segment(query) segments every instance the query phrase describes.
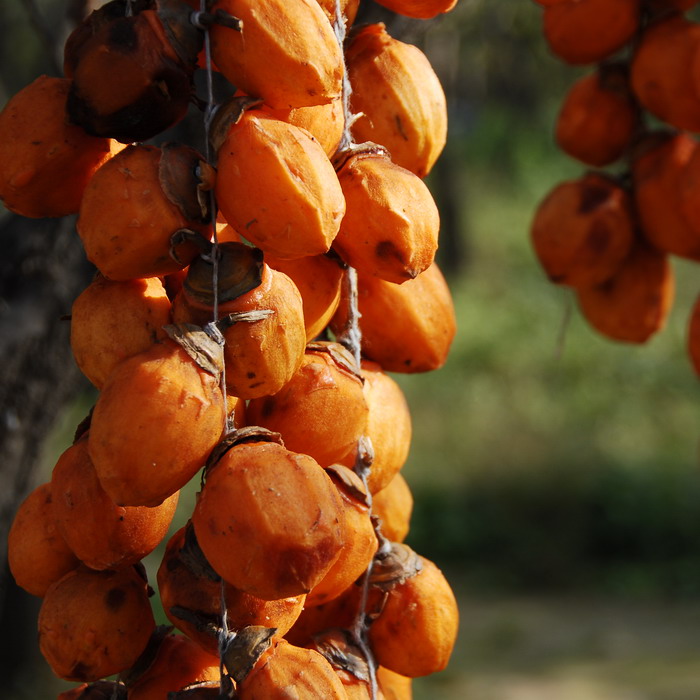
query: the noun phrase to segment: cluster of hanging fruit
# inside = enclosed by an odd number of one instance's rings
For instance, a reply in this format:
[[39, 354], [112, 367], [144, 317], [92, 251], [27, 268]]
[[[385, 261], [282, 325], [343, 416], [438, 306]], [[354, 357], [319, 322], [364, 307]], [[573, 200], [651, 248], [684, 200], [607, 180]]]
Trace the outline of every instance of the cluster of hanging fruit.
[[[541, 203], [532, 224], [532, 241], [541, 265], [552, 282], [572, 287], [583, 315], [594, 329], [615, 340], [641, 344], [662, 328], [672, 304], [674, 284], [669, 255], [700, 261], [700, 151], [695, 133], [700, 132], [700, 94], [694, 72], [700, 50], [700, 25], [684, 14], [699, 3], [695, 0], [534, 0], [543, 7], [543, 33], [553, 54], [571, 65], [597, 64], [594, 70], [577, 81], [566, 95], [556, 123], [556, 140], [562, 151], [592, 168], [579, 179], [558, 184]], [[690, 357], [700, 374], [700, 306], [696, 305], [690, 323]], [[599, 169], [618, 165], [615, 174]]]
[[[76, 363], [101, 394], [46, 482], [23, 501], [9, 534], [9, 562], [18, 585], [43, 599], [39, 620], [39, 648], [57, 676], [82, 684], [60, 695], [63, 700], [201, 698], [410, 698], [411, 679], [446, 667], [457, 633], [457, 607], [449, 585], [437, 567], [401, 543], [407, 534], [413, 498], [400, 472], [408, 454], [412, 426], [404, 395], [387, 372], [425, 372], [443, 365], [456, 328], [451, 295], [434, 260], [439, 224], [437, 209], [423, 179], [446, 142], [446, 107], [439, 82], [422, 52], [389, 36], [383, 25], [356, 27], [343, 42], [360, 0], [113, 0], [91, 14], [67, 39], [63, 78], [41, 77], [12, 98], [0, 115], [0, 196], [8, 209], [28, 217], [78, 215], [77, 232], [98, 273], [71, 308], [71, 343]], [[205, 111], [212, 158], [180, 143], [144, 145], [205, 101], [194, 95], [194, 73], [218, 69], [237, 92], [214, 112], [211, 98]], [[172, 628], [156, 628], [142, 559], [166, 537], [175, 513], [179, 490], [200, 473], [202, 486], [187, 524], [170, 538], [157, 578], [158, 593]], [[387, 0], [381, 4], [409, 16], [431, 17], [454, 6], [456, 0]]]

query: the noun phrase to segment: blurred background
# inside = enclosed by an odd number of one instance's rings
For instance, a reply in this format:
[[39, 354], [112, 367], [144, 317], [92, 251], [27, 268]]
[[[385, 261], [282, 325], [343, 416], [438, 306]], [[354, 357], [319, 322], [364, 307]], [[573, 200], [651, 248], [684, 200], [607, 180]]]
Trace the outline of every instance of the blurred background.
[[[377, 12], [395, 37], [418, 45], [427, 53], [445, 87], [451, 114], [448, 147], [428, 180], [444, 217], [440, 258], [453, 293], [460, 328], [445, 368], [426, 375], [394, 375], [408, 396], [414, 423], [414, 441], [404, 473], [416, 499], [409, 544], [446, 571], [460, 602], [462, 631], [448, 671], [414, 683], [415, 698], [486, 700], [683, 700], [700, 697], [700, 479], [698, 459], [700, 391], [685, 351], [687, 318], [700, 286], [694, 265], [676, 260], [677, 298], [666, 329], [643, 347], [616, 344], [599, 336], [584, 323], [569, 292], [548, 284], [530, 249], [528, 226], [538, 202], [556, 182], [579, 175], [584, 169], [556, 150], [550, 133], [566, 87], [586, 71], [565, 66], [548, 54], [541, 32], [541, 8], [530, 0], [461, 0], [454, 12], [432, 22], [412, 21]], [[95, 398], [70, 363], [65, 326], [30, 359], [61, 358], [60, 380], [50, 393], [57, 409], [30, 429], [21, 410], [30, 377], [17, 369], [19, 384], [2, 391], [2, 487], [5, 529], [20, 497], [50, 476], [51, 468]], [[6, 351], [27, 322], [26, 301], [49, 277], [56, 305], [51, 318], [64, 314], [92, 274], [84, 261], [71, 258], [71, 280], [59, 271], [67, 256], [52, 222], [21, 223], [4, 211], [0, 216], [0, 242], [7, 253], [0, 263], [0, 346]], [[0, 3], [0, 99], [2, 103], [41, 73], [57, 74], [56, 52], [70, 26], [65, 0]], [[51, 697], [70, 685], [54, 680], [35, 647], [36, 601], [18, 591], [4, 574], [0, 663], [8, 683], [1, 695], [12, 698]], [[26, 434], [23, 467], [12, 453], [20, 431]], [[30, 261], [17, 268], [16, 248], [24, 245]], [[25, 243], [38, 230], [46, 244]], [[148, 558], [153, 572], [160, 561], [157, 552]]]

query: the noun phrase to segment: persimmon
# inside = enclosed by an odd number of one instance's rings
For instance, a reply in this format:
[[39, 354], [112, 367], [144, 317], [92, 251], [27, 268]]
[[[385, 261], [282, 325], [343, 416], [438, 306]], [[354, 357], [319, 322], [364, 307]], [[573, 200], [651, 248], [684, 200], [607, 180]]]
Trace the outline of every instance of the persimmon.
[[383, 489], [373, 495], [373, 512], [381, 521], [381, 532], [389, 540], [393, 542], [403, 542], [409, 530], [410, 519], [413, 507], [413, 498], [409, 486], [401, 473], [397, 473]]
[[578, 80], [567, 93], [558, 116], [556, 126], [556, 141], [560, 148], [569, 155], [587, 164], [599, 167], [607, 165], [619, 159], [630, 146], [639, 122], [639, 111], [628, 86], [628, 69], [622, 64], [602, 65], [597, 71]]
[[376, 0], [379, 4], [396, 13], [418, 19], [431, 19], [440, 14], [451, 11], [457, 5], [457, 0]]
[[327, 466], [340, 460], [356, 443], [365, 432], [368, 418], [368, 410], [363, 391], [362, 381], [355, 368], [353, 358], [337, 343], [326, 344], [316, 343], [308, 346], [300, 367], [285, 386], [274, 395], [251, 400], [247, 408], [247, 418], [250, 424], [262, 426], [281, 434], [285, 444], [290, 450], [310, 455], [322, 466]]
[[155, 624], [149, 601], [146, 578], [131, 567], [116, 571], [94, 571], [85, 567], [79, 567], [66, 575], [50, 587], [45, 596], [39, 615], [39, 645], [42, 653], [56, 675], [67, 680], [78, 681], [92, 681], [123, 671], [131, 666], [145, 648]]
[[[182, 347], [171, 339], [153, 346], [148, 350], [125, 360], [117, 366], [105, 384], [94, 409], [88, 445], [90, 455], [102, 486], [113, 501], [119, 505], [158, 505], [186, 484], [202, 466], [223, 433], [226, 411], [215, 366], [205, 370]], [[209, 366], [201, 355], [197, 360]]]
[[303, 700], [315, 700], [319, 698], [326, 700], [347, 700], [347, 695], [340, 680], [324, 657], [314, 650], [297, 647], [281, 639], [273, 641], [269, 649], [265, 651], [249, 673], [238, 685], [238, 697], [242, 700], [255, 700], [262, 697], [268, 700], [283, 700], [293, 693], [293, 697]]
[[[200, 570], [197, 564], [204, 556], [192, 540], [194, 533], [186, 535], [187, 529], [182, 527], [170, 539], [157, 575], [159, 593], [165, 614], [172, 624], [210, 653], [218, 654], [218, 638], [215, 633], [221, 625], [221, 610], [222, 584]], [[296, 621], [302, 611], [306, 598], [304, 594], [276, 600], [263, 600], [224, 583], [223, 590], [226, 608], [227, 629], [235, 632], [247, 626], [255, 625], [276, 628], [278, 636], [284, 636]], [[193, 548], [197, 549], [197, 554], [192, 555]]]
[[695, 302], [692, 308], [688, 325], [687, 338], [687, 350], [693, 368], [696, 374], [700, 377], [700, 296]]
[[251, 110], [244, 113], [236, 123], [230, 126], [218, 150], [218, 170], [216, 182], [217, 201], [225, 218], [237, 232], [266, 252], [280, 258], [295, 258], [326, 253], [337, 234], [346, 208], [342, 189], [333, 168], [322, 146], [305, 130], [266, 115], [260, 111]]
[[[226, 243], [219, 246], [218, 277], [218, 310], [220, 319], [230, 314], [257, 313], [260, 317], [233, 322], [223, 329], [227, 389], [239, 398], [250, 399], [275, 393], [290, 380], [302, 362], [306, 339], [303, 303], [298, 289], [289, 277], [264, 263], [261, 251], [239, 243]], [[176, 322], [204, 325], [214, 317], [214, 285], [211, 259], [200, 257], [191, 264], [182, 289], [173, 305], [173, 317]]]
[[672, 304], [674, 289], [674, 279], [667, 255], [641, 241], [633, 247], [632, 252], [615, 275], [608, 281], [596, 286], [577, 288], [576, 294], [579, 306], [585, 318], [593, 328], [611, 339], [632, 343], [644, 343], [663, 327]]
[[447, 133], [447, 112], [445, 95], [438, 78], [424, 53], [415, 46], [395, 39], [389, 35], [383, 23], [365, 26], [353, 35], [346, 50], [346, 59], [348, 74], [352, 88], [351, 99], [352, 108], [358, 115], [351, 128], [355, 140], [360, 143], [367, 141], [378, 143], [387, 148], [394, 163], [422, 177], [428, 174], [445, 146]]
[[65, 112], [66, 99], [71, 83], [66, 79], [41, 76], [10, 99], [0, 114], [0, 199], [9, 210], [26, 217], [59, 217], [77, 212], [85, 189], [94, 172], [113, 155], [111, 139], [91, 137], [80, 127], [68, 122]]
[[264, 260], [270, 267], [289, 276], [301, 294], [307, 343], [313, 340], [327, 325], [335, 313], [340, 303], [343, 270], [339, 263], [330, 256], [312, 256], [290, 260], [284, 260], [267, 255]]
[[211, 7], [212, 14], [221, 10], [242, 20], [240, 32], [228, 27], [215, 25], [210, 28], [213, 60], [226, 79], [251, 96], [262, 98], [274, 110], [328, 103], [341, 95], [343, 71], [342, 53], [328, 18], [316, 0], [216, 0]]
[[67, 103], [67, 109], [72, 121], [82, 126], [87, 132], [97, 136], [109, 136], [125, 143], [147, 140], [181, 120], [187, 111], [193, 90], [192, 77], [204, 36], [189, 20], [189, 10], [183, 3], [157, 2], [154, 10], [131, 5], [133, 15], [127, 16], [125, 3], [119, 0], [114, 3], [121, 12], [105, 11], [97, 17], [88, 17], [67, 42], [64, 64], [67, 73], [73, 80]]
[[166, 335], [162, 328], [171, 322], [171, 305], [163, 285], [158, 278], [144, 278], [115, 282], [98, 274], [93, 281], [78, 297], [73, 304], [71, 314], [71, 347], [76, 364], [97, 388], [101, 388], [110, 373], [121, 360], [148, 349], [153, 342], [164, 339]]
[[691, 21], [679, 14], [673, 14], [647, 27], [642, 35], [631, 64], [631, 84], [635, 95], [643, 107], [664, 122], [680, 129], [700, 132], [700, 86], [693, 70], [700, 47], [700, 24]]
[[159, 641], [154, 658], [146, 670], [128, 683], [128, 700], [161, 700], [168, 697], [168, 694], [192, 684], [207, 681], [219, 681], [220, 675], [218, 655], [209, 653], [187, 637], [182, 635], [168, 634]]
[[273, 109], [264, 104], [260, 105], [260, 111], [274, 118], [305, 130], [317, 140], [329, 158], [334, 155], [340, 143], [345, 126], [345, 120], [343, 102], [342, 98], [337, 98], [325, 104], [283, 109]]
[[[441, 571], [429, 559], [418, 557], [417, 571], [402, 573], [398, 583], [390, 588], [378, 614], [369, 627], [368, 636], [377, 663], [401, 675], [413, 678], [441, 671], [446, 667], [456, 640], [459, 614], [454, 594]], [[404, 545], [394, 545], [395, 549], [404, 548], [410, 552]]]
[[90, 568], [101, 570], [123, 568], [137, 563], [157, 547], [166, 535], [176, 509], [179, 493], [175, 493], [157, 507], [123, 507], [115, 505], [101, 486], [88, 452], [88, 435], [84, 435], [63, 453], [54, 467], [51, 481], [54, 515], [61, 534], [77, 557]]
[[[340, 9], [342, 17], [345, 19], [348, 27], [352, 25], [355, 19], [358, 9], [360, 0], [340, 0]], [[334, 23], [336, 19], [336, 0], [317, 0], [319, 4], [326, 14], [331, 22]]]
[[680, 181], [680, 194], [681, 212], [690, 229], [692, 244], [688, 244], [691, 249], [686, 252], [686, 256], [696, 260], [700, 260], [700, 248], [698, 244], [700, 240], [700, 207], [695, 200], [700, 193], [700, 158], [696, 147], [687, 161], [682, 171], [682, 177]]
[[380, 665], [376, 671], [378, 685], [386, 700], [412, 700], [412, 679], [394, 672]]
[[213, 568], [224, 580], [239, 589], [260, 598], [274, 600], [308, 593], [325, 575], [339, 555], [345, 541], [341, 497], [329, 477], [312, 457], [289, 450], [274, 442], [244, 442], [233, 446], [208, 470], [205, 484], [200, 494], [192, 517], [192, 521], [200, 547]]
[[551, 51], [558, 57], [571, 64], [590, 64], [603, 60], [621, 48], [632, 39], [639, 26], [640, 18], [640, 0], [576, 0], [545, 6], [543, 16], [543, 32]]
[[[433, 263], [428, 269], [416, 278], [399, 285], [370, 276], [358, 275], [358, 304], [361, 316], [359, 324], [362, 335], [362, 352], [365, 357], [380, 364], [385, 371], [408, 373], [431, 371], [440, 368], [446, 361], [448, 352], [456, 331], [456, 322], [454, 308], [449, 288], [437, 264]], [[343, 296], [338, 310], [331, 323], [331, 327], [335, 333], [342, 331], [347, 321], [347, 299]], [[388, 318], [392, 318], [392, 324], [387, 323]]]
[[635, 157], [632, 163], [633, 194], [640, 225], [644, 237], [657, 248], [667, 253], [700, 261], [700, 228], [696, 232], [686, 216], [685, 200], [690, 191], [690, 184], [695, 178], [689, 177], [688, 166], [697, 150], [697, 141], [690, 135], [682, 132], [676, 133], [656, 132], [644, 139], [635, 150]]
[[[412, 427], [408, 405], [404, 395], [398, 384], [384, 372], [378, 363], [363, 361], [360, 373], [364, 380], [364, 393], [368, 408], [368, 422], [365, 434], [370, 440], [372, 445], [373, 459], [368, 478], [368, 486], [371, 493], [375, 493], [385, 487], [402, 468], [408, 456], [411, 441]], [[354, 467], [357, 456], [357, 445], [339, 461], [346, 466]]]
[[53, 500], [50, 482], [39, 485], [21, 503], [16, 513], [8, 534], [7, 547], [7, 554], [10, 571], [17, 585], [32, 595], [43, 597], [49, 586], [77, 567], [81, 563], [65, 541], [58, 528], [53, 511]]
[[634, 234], [634, 222], [631, 198], [626, 190], [606, 175], [589, 173], [578, 179], [561, 183], [551, 190], [539, 206], [531, 225], [531, 239], [538, 259], [550, 280], [555, 283], [578, 287], [602, 283], [614, 275], [630, 251]]
[[85, 191], [80, 210], [77, 228], [87, 256], [107, 279], [119, 280], [166, 275], [185, 267], [199, 251], [192, 243], [187, 242], [177, 247], [177, 260], [171, 254], [171, 236], [184, 227], [209, 235], [208, 212], [201, 209], [196, 190], [201, 183], [197, 170], [203, 159], [194, 149], [179, 144], [170, 144], [160, 148], [143, 145], [128, 146], [96, 172]]
[[323, 578], [308, 594], [306, 604], [310, 606], [318, 605], [339, 596], [366, 570], [378, 548], [378, 543], [370, 516], [367, 495], [361, 480], [353, 471], [340, 465], [334, 465], [326, 470], [337, 487], [342, 498], [342, 508], [345, 522], [346, 542], [338, 558]]
[[333, 244], [334, 249], [348, 265], [355, 267], [362, 275], [371, 275], [399, 284], [414, 278], [432, 264], [437, 249], [440, 221], [437, 207], [427, 186], [417, 175], [393, 163], [384, 150], [371, 146], [354, 148], [344, 159], [338, 170], [338, 177], [345, 199], [346, 211]]
[[59, 694], [56, 700], [127, 700], [127, 693], [126, 686], [115, 681], [96, 681], [89, 684], [85, 683]]

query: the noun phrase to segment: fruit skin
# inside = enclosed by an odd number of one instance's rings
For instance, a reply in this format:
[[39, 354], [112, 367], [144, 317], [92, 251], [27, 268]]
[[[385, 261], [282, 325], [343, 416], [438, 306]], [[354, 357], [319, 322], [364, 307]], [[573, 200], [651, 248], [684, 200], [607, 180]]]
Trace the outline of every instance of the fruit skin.
[[[368, 489], [374, 494], [387, 486], [405, 463], [409, 453], [412, 430], [411, 418], [408, 405], [404, 395], [398, 384], [384, 372], [379, 364], [364, 360], [360, 372], [364, 380], [364, 392], [369, 412], [365, 435], [371, 440], [374, 457], [368, 478]], [[350, 452], [338, 461], [342, 464], [354, 469], [358, 448], [354, 446]]]
[[161, 700], [168, 697], [168, 693], [178, 691], [188, 685], [205, 681], [219, 681], [220, 675], [218, 655], [208, 653], [187, 637], [180, 635], [170, 634], [161, 641], [154, 660], [145, 672], [129, 685], [128, 700]]
[[327, 16], [315, 0], [218, 0], [211, 6], [211, 12], [222, 10], [242, 20], [243, 26], [240, 32], [216, 25], [211, 26], [212, 53], [214, 62], [228, 80], [249, 95], [260, 98], [274, 110], [324, 104], [340, 96], [342, 90], [343, 62], [340, 48]]
[[639, 113], [628, 87], [628, 76], [625, 68], [617, 64], [605, 67], [578, 80], [567, 93], [558, 116], [556, 126], [556, 140], [559, 147], [569, 155], [589, 165], [601, 167], [618, 160], [630, 146], [639, 120]]
[[437, 249], [440, 224], [438, 209], [428, 188], [417, 175], [395, 164], [384, 153], [371, 151], [351, 156], [338, 171], [338, 177], [346, 203], [346, 211], [333, 244], [334, 249], [348, 265], [356, 268], [360, 274], [371, 275], [399, 284], [416, 277], [433, 263]]
[[78, 558], [90, 568], [99, 570], [124, 568], [136, 564], [156, 548], [166, 535], [176, 509], [179, 492], [175, 493], [157, 507], [122, 507], [114, 504], [100, 484], [94, 467], [88, 453], [88, 436], [86, 434], [62, 454], [52, 472], [51, 488], [54, 501], [54, 513], [60, 532]]
[[134, 663], [145, 647], [155, 626], [147, 592], [147, 582], [133, 567], [117, 571], [97, 572], [81, 566], [53, 584], [46, 593], [39, 615], [39, 645], [42, 653], [56, 675], [70, 681], [93, 681], [125, 670]]
[[118, 282], [112, 281], [98, 274], [91, 284], [80, 294], [73, 304], [71, 312], [71, 346], [76, 363], [81, 370], [97, 388], [101, 388], [114, 367], [122, 360], [147, 349], [157, 340], [162, 340], [167, 336], [161, 328], [171, 322], [171, 305], [161, 281], [157, 278], [142, 278]]
[[380, 491], [373, 495], [373, 513], [381, 519], [381, 532], [389, 540], [393, 542], [403, 542], [409, 530], [410, 519], [413, 506], [413, 498], [408, 485], [401, 473], [397, 473], [389, 483]]
[[168, 340], [120, 363], [105, 384], [93, 412], [89, 441], [89, 452], [103, 488], [117, 505], [136, 505], [156, 506], [186, 484], [202, 466], [222, 434], [225, 417], [225, 406], [217, 378], [197, 366], [187, 353], [172, 341]]
[[8, 535], [8, 565], [17, 585], [32, 595], [43, 597], [52, 584], [77, 567], [80, 563], [63, 538], [58, 528], [53, 511], [53, 500], [50, 481], [37, 487], [25, 498], [16, 513]]
[[646, 28], [636, 49], [631, 65], [631, 85], [634, 93], [643, 107], [662, 121], [679, 129], [694, 131], [700, 131], [700, 86], [696, 58], [700, 49], [700, 24], [693, 22], [678, 14], [674, 14]]
[[113, 155], [111, 139], [91, 137], [80, 127], [68, 122], [65, 112], [66, 99], [71, 83], [68, 79], [41, 76], [10, 99], [0, 114], [0, 198], [9, 210], [26, 217], [59, 217], [77, 212], [86, 186], [97, 169]]
[[557, 284], [579, 287], [603, 283], [615, 274], [630, 251], [634, 237], [634, 223], [631, 199], [627, 191], [607, 176], [589, 172], [580, 179], [561, 183], [553, 188], [538, 207], [531, 228], [531, 238], [536, 255], [550, 280]]
[[458, 0], [377, 0], [377, 3], [398, 14], [419, 19], [431, 19], [435, 17], [439, 14], [451, 11], [456, 5]]
[[343, 192], [332, 165], [320, 144], [307, 132], [293, 125], [270, 117], [259, 111], [248, 111], [230, 129], [218, 152], [218, 171], [215, 189], [217, 200], [228, 223], [240, 234], [267, 253], [279, 258], [289, 259], [326, 253], [337, 235], [346, 209]]
[[352, 88], [351, 99], [352, 110], [358, 115], [350, 128], [357, 143], [368, 141], [380, 144], [388, 149], [394, 163], [409, 170], [421, 178], [428, 174], [445, 146], [447, 134], [447, 107], [443, 89], [425, 54], [413, 45], [396, 40], [389, 35], [383, 23], [363, 27], [353, 36], [346, 50], [348, 73]]
[[576, 289], [577, 301], [584, 316], [591, 326], [604, 335], [614, 340], [632, 343], [644, 343], [664, 326], [673, 301], [674, 289], [673, 273], [667, 255], [650, 246], [643, 241], [639, 241], [616, 275], [602, 285]]
[[455, 597], [442, 572], [428, 559], [421, 557], [422, 569], [416, 575], [397, 585], [390, 591], [378, 617], [371, 624], [368, 635], [377, 663], [399, 674], [413, 678], [439, 672], [446, 667], [457, 637], [459, 614]]
[[[107, 279], [122, 281], [136, 278], [160, 276], [182, 269], [199, 253], [193, 244], [187, 244], [178, 248], [179, 263], [170, 256], [170, 237], [180, 228], [190, 228], [208, 237], [211, 227], [199, 216], [189, 217], [162, 187], [161, 166], [165, 153], [164, 149], [143, 145], [134, 145], [126, 148], [102, 167], [93, 177], [85, 191], [81, 205], [77, 226], [87, 257]], [[172, 146], [196, 161], [200, 155], [185, 146]]]
[[551, 51], [562, 60], [574, 65], [595, 63], [602, 60], [620, 49], [632, 39], [639, 26], [640, 16], [640, 0], [577, 0], [573, 2], [558, 3], [545, 7], [543, 15], [543, 31]]
[[347, 695], [340, 680], [324, 657], [316, 651], [297, 647], [284, 640], [277, 640], [261, 657], [247, 676], [238, 686], [238, 697], [242, 700], [284, 700], [291, 697], [301, 700], [316, 700], [320, 698], [327, 700], [347, 700]]
[[[364, 434], [367, 425], [368, 411], [361, 378], [335, 359], [329, 351], [313, 349], [311, 345], [305, 354], [299, 369], [285, 386], [274, 395], [252, 400], [247, 407], [247, 419], [251, 425], [258, 425], [281, 434], [288, 449], [310, 455], [324, 467], [338, 461], [354, 447], [358, 439]], [[326, 349], [338, 348], [337, 344], [330, 344]]]
[[[218, 654], [218, 638], [197, 628], [195, 624], [178, 616], [173, 608], [177, 607], [197, 612], [207, 619], [214, 620], [220, 625], [222, 584], [203, 575], [198, 575], [181, 552], [185, 541], [185, 528], [181, 528], [170, 539], [157, 575], [158, 587], [164, 611], [171, 623], [211, 654]], [[305, 595], [269, 601], [263, 600], [239, 590], [228, 584], [224, 584], [228, 629], [234, 632], [251, 625], [277, 628], [277, 635], [281, 637], [290, 629], [302, 611], [305, 601]]]
[[652, 134], [636, 148], [637, 154], [632, 163], [633, 194], [642, 234], [653, 246], [667, 253], [700, 261], [700, 225], [690, 225], [695, 217], [686, 216], [686, 203], [694, 206], [692, 200], [697, 178], [693, 176], [689, 168], [691, 161], [698, 162], [694, 155], [697, 151], [697, 141], [690, 135], [684, 132], [674, 133], [657, 132]]
[[252, 442], [236, 445], [228, 450], [207, 474], [205, 485], [199, 496], [192, 518], [198, 542], [206, 558], [221, 577], [236, 588], [263, 599], [272, 600], [308, 593], [325, 575], [339, 555], [345, 540], [341, 500], [337, 490], [326, 473], [310, 456], [289, 451], [277, 443]]
[[[359, 324], [362, 335], [362, 355], [380, 364], [385, 371], [405, 373], [425, 372], [440, 368], [445, 362], [456, 331], [456, 321], [453, 303], [448, 286], [437, 264], [433, 263], [427, 270], [413, 280], [398, 285], [370, 276], [358, 275], [358, 303], [361, 316]], [[347, 318], [347, 301], [344, 297], [331, 323], [332, 330], [337, 333], [344, 328]]]

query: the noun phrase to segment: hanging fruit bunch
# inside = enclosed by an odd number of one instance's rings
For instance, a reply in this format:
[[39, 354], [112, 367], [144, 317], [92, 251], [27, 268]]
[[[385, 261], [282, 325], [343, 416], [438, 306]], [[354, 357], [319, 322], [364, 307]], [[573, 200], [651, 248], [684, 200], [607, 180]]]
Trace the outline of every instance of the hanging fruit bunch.
[[[39, 647], [56, 676], [79, 684], [60, 698], [167, 698], [410, 698], [410, 679], [444, 669], [457, 636], [457, 605], [447, 582], [436, 566], [401, 543], [408, 531], [413, 497], [400, 472], [408, 454], [412, 426], [404, 395], [387, 372], [422, 372], [442, 367], [456, 329], [451, 295], [435, 262], [439, 225], [438, 210], [423, 180], [446, 143], [445, 96], [425, 54], [391, 37], [381, 23], [351, 29], [359, 0], [112, 0], [86, 18], [66, 41], [63, 78], [41, 77], [10, 100], [0, 115], [0, 197], [9, 210], [30, 217], [77, 215], [77, 232], [98, 274], [72, 306], [71, 344], [77, 364], [100, 393], [94, 409], [54, 468], [51, 481], [38, 487], [20, 507], [9, 535], [9, 565], [18, 584], [43, 600], [39, 620]], [[157, 577], [157, 591], [172, 628], [155, 628], [143, 560], [167, 535], [182, 487], [198, 477], [202, 485], [188, 523], [170, 538]], [[193, 104], [204, 110], [205, 154], [184, 143], [156, 143], [158, 135], [180, 121]], [[456, 0], [384, 0], [390, 10], [427, 19], [453, 8]], [[230, 82], [232, 98], [217, 105], [211, 87], [213, 69]], [[195, 95], [194, 76], [197, 70], [207, 73], [208, 95]], [[622, 195], [612, 192], [621, 216], [629, 209]]]
[[[699, 207], [700, 161], [695, 133], [700, 132], [700, 95], [694, 70], [700, 51], [700, 25], [684, 14], [699, 3], [695, 0], [536, 0], [543, 8], [543, 33], [553, 55], [570, 64], [591, 66], [590, 71], [573, 85], [563, 101], [556, 125], [556, 142], [565, 153], [592, 168], [579, 179], [557, 184], [539, 206], [531, 228], [533, 247], [550, 281], [573, 288], [581, 311], [593, 328], [614, 340], [642, 344], [663, 327], [672, 304], [674, 284], [670, 255], [700, 262], [700, 211]], [[700, 375], [700, 353], [696, 305], [690, 325], [689, 346], [695, 367]]]

